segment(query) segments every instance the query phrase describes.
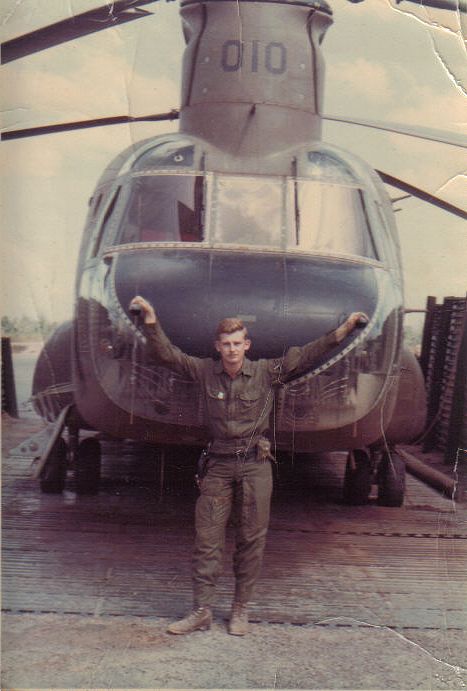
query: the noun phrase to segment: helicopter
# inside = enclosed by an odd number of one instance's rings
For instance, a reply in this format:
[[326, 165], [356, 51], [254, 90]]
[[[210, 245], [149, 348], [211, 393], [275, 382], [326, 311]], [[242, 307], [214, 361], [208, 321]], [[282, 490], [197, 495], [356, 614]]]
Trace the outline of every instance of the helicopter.
[[[277, 388], [272, 426], [276, 450], [287, 453], [347, 451], [343, 494], [348, 504], [366, 504], [374, 479], [378, 485], [378, 500], [382, 505], [401, 506], [404, 495], [404, 465], [394, 445], [411, 441], [423, 431], [426, 405], [423, 377], [415, 356], [403, 345], [403, 277], [394, 213], [384, 182], [465, 218], [461, 209], [389, 175], [372, 169], [358, 157], [321, 140], [324, 77], [321, 45], [333, 19], [332, 9], [325, 0], [181, 0], [180, 7], [185, 42], [180, 111], [145, 117], [150, 121], [180, 119], [179, 132], [143, 140], [124, 150], [104, 171], [91, 198], [76, 273], [74, 318], [57, 329], [40, 354], [32, 384], [35, 410], [55, 427], [36, 468], [43, 492], [62, 492], [68, 463], [75, 467], [77, 493], [97, 492], [100, 474], [100, 445], [96, 437], [79, 440], [80, 430], [96, 430], [113, 438], [131, 439], [166, 448], [202, 447], [210, 440], [198, 385], [149, 362], [139, 321], [128, 306], [137, 292], [151, 300], [170, 339], [186, 353], [200, 357], [211, 356], [214, 327], [226, 314], [241, 317], [253, 338], [252, 358], [278, 358], [288, 346], [301, 345], [337, 327], [355, 308], [368, 314], [369, 322], [314, 365], [313, 369]], [[98, 120], [5, 133], [4, 138], [101, 125]], [[148, 2], [119, 2], [112, 5], [123, 12]], [[421, 127], [417, 136], [440, 140]], [[68, 428], [68, 446], [61, 435]]]

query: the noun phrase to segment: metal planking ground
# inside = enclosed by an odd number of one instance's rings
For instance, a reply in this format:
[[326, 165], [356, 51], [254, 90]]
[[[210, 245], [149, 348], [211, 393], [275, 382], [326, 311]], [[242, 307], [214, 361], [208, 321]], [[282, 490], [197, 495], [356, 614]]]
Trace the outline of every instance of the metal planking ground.
[[[317, 459], [308, 465], [280, 466], [273, 501], [271, 523], [261, 579], [250, 612], [253, 621], [340, 626], [374, 625], [402, 629], [465, 630], [467, 593], [467, 511], [408, 475], [406, 501], [402, 509], [378, 507], [373, 499], [366, 507], [346, 507], [339, 502], [344, 465], [342, 455], [336, 454]], [[30, 479], [29, 462], [23, 458], [6, 458], [3, 471], [3, 610], [9, 612], [51, 612], [98, 616], [178, 617], [191, 607], [190, 559], [193, 533], [193, 512], [196, 492], [192, 487], [190, 466], [165, 467], [165, 492], [160, 487], [161, 466], [136, 445], [105, 443], [102, 490], [95, 497], [78, 497], [70, 491], [58, 496], [40, 494], [38, 483]], [[231, 568], [232, 537], [229, 531], [224, 572], [219, 581], [217, 617], [227, 617], [233, 588]]]

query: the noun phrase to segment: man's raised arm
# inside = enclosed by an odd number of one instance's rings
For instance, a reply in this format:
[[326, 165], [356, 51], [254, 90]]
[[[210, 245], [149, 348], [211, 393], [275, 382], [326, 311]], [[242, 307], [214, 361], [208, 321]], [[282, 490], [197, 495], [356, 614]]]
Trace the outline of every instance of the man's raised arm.
[[163, 330], [152, 305], [144, 298], [138, 295], [132, 299], [129, 307], [130, 313], [139, 316], [143, 319], [144, 327], [144, 333], [147, 339], [148, 345], [148, 353], [155, 362], [192, 379], [198, 379], [201, 368], [202, 359], [190, 356], [182, 352], [177, 346], [173, 345]]
[[300, 347], [291, 347], [285, 355], [281, 364], [281, 375], [304, 373], [312, 367], [317, 358], [323, 355], [334, 346], [340, 343], [357, 328], [365, 326], [369, 320], [367, 315], [362, 312], [354, 312], [349, 316], [345, 322], [332, 332]]

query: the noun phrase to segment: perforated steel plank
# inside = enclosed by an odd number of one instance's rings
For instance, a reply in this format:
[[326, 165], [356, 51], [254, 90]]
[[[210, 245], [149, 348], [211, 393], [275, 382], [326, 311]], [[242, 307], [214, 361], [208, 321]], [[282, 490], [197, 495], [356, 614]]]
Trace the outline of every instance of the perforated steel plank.
[[[345, 507], [337, 502], [343, 470], [342, 458], [315, 464], [309, 471], [311, 490], [305, 490], [299, 471], [282, 477], [277, 485], [263, 571], [251, 612], [255, 620], [297, 623], [366, 623], [397, 628], [458, 629], [465, 627], [467, 543], [465, 512], [417, 481], [409, 477], [406, 507], [389, 510], [372, 504], [367, 507]], [[147, 485], [147, 468], [143, 480], [133, 474], [131, 452], [122, 458], [116, 445], [107, 445], [104, 467], [107, 477], [98, 496], [77, 498], [69, 492], [61, 496], [40, 495], [38, 485], [28, 479], [28, 465], [24, 460], [7, 462], [4, 470], [3, 607], [7, 611], [48, 612], [70, 612], [96, 616], [177, 616], [191, 605], [190, 558], [193, 534], [192, 519], [195, 493], [187, 490], [179, 497], [166, 496], [160, 501], [158, 487]], [[230, 568], [232, 544], [228, 539], [225, 573], [220, 580], [217, 615], [226, 617], [234, 584]]]

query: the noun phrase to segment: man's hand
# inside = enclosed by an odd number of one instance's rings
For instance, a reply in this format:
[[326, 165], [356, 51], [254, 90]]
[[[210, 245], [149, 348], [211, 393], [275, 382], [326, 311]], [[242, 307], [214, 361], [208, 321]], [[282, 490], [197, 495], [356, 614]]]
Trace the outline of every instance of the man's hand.
[[129, 307], [130, 311], [136, 311], [139, 309], [143, 313], [144, 317], [144, 324], [155, 324], [157, 320], [156, 315], [154, 309], [150, 303], [141, 296], [137, 295], [131, 301]]
[[369, 319], [365, 313], [361, 312], [353, 312], [347, 319], [344, 323], [335, 330], [336, 339], [338, 343], [345, 339], [355, 328], [364, 326], [368, 323]]

